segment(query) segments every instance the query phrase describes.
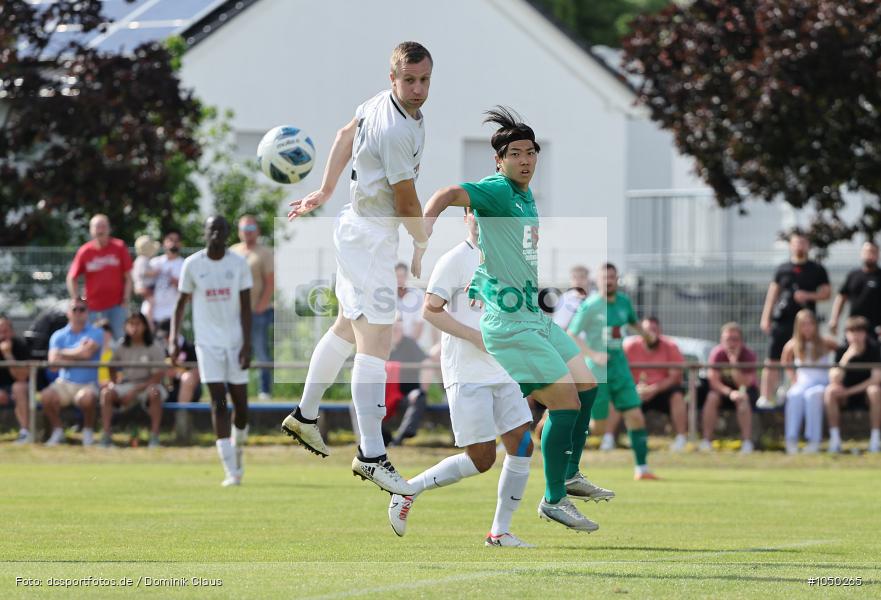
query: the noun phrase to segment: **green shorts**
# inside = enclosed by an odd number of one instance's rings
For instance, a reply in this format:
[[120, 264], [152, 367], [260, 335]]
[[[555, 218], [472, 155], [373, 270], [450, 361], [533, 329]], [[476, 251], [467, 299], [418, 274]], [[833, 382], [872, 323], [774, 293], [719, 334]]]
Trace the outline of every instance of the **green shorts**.
[[567, 362], [580, 353], [578, 346], [564, 331], [549, 318], [543, 314], [534, 321], [517, 321], [501, 319], [489, 312], [485, 312], [480, 323], [481, 333], [487, 350], [519, 385], [524, 396], [554, 383], [569, 373]]
[[596, 420], [603, 420], [608, 418], [610, 401], [618, 412], [622, 413], [641, 406], [642, 402], [637, 392], [636, 387], [629, 368], [625, 369], [609, 369], [607, 383], [598, 383], [598, 390], [591, 413], [592, 418]]

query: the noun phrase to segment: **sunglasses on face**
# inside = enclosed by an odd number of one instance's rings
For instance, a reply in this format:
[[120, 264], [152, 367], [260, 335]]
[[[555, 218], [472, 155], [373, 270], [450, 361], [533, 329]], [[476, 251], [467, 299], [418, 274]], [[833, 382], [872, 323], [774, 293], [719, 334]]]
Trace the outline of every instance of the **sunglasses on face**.
[[255, 224], [247, 224], [239, 227], [239, 230], [245, 232], [253, 232], [257, 231], [257, 225]]

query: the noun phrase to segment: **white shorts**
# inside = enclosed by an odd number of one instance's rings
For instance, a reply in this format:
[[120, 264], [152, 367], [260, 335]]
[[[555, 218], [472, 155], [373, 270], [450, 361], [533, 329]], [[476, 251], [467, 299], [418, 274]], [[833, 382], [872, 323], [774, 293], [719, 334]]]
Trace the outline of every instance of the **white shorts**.
[[195, 347], [200, 378], [203, 383], [217, 383], [248, 384], [248, 371], [240, 368], [239, 363], [239, 356], [240, 348], [223, 348], [211, 346], [202, 346], [197, 344]]
[[337, 218], [334, 234], [337, 267], [335, 291], [343, 316], [353, 321], [363, 315], [370, 324], [392, 324], [395, 319], [397, 283], [394, 268], [397, 261], [398, 229], [380, 225], [356, 215], [348, 205]]
[[464, 447], [481, 442], [494, 441], [500, 435], [532, 421], [532, 414], [518, 384], [509, 382], [496, 384], [472, 384], [468, 383], [454, 384], [446, 388], [456, 447]]

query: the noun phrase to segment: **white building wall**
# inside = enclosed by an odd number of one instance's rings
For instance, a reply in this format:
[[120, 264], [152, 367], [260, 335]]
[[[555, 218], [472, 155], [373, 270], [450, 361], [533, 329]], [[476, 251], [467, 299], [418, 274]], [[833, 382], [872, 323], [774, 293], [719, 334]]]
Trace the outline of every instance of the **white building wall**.
[[[292, 124], [309, 132], [319, 152], [315, 170], [304, 182], [290, 187], [292, 199], [318, 186], [336, 130], [351, 119], [356, 105], [388, 86], [388, 59], [393, 47], [402, 40], [417, 39], [431, 51], [436, 63], [426, 109], [426, 147], [417, 188], [423, 202], [439, 187], [462, 181], [467, 169], [463, 159], [466, 142], [489, 138], [493, 129], [482, 125], [482, 112], [496, 104], [507, 104], [523, 115], [549, 149], [540, 159], [541, 185], [540, 213], [547, 216], [596, 216], [609, 218], [610, 259], [620, 261], [624, 254], [626, 115], [632, 101], [631, 93], [524, 2], [517, 0], [449, 0], [442, 2], [395, 0], [353, 1], [261, 0], [189, 51], [184, 57], [183, 80], [206, 103], [235, 110], [234, 127], [248, 147], [242, 153], [251, 156], [262, 133], [278, 124]], [[345, 172], [324, 215], [334, 214], [347, 201], [349, 172]]]

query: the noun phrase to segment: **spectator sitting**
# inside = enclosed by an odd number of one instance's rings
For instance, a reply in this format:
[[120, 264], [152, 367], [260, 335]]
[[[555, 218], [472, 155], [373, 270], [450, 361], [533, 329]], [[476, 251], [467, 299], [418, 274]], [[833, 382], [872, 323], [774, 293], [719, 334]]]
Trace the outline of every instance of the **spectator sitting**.
[[[754, 368], [731, 368], [711, 367], [708, 372], [709, 388], [703, 410], [702, 420], [703, 428], [703, 438], [700, 444], [701, 451], [708, 451], [712, 449], [711, 441], [718, 418], [720, 406], [723, 399], [730, 401], [735, 405], [738, 423], [740, 427], [742, 440], [741, 453], [748, 454], [754, 450], [752, 439], [752, 407], [758, 398], [759, 392], [756, 382], [756, 372]], [[741, 327], [737, 323], [729, 322], [721, 327], [721, 343], [712, 350], [709, 357], [709, 363], [714, 365], [756, 363], [757, 357], [753, 351], [744, 345]]]
[[135, 249], [137, 256], [133, 263], [132, 274], [134, 293], [142, 297], [141, 312], [152, 322], [153, 300], [157, 273], [151, 266], [151, 259], [157, 254], [159, 244], [147, 235], [141, 235], [135, 241]]
[[115, 349], [110, 367], [112, 381], [101, 390], [101, 399], [103, 426], [102, 446], [111, 447], [111, 427], [114, 406], [119, 405], [126, 409], [139, 402], [148, 409], [151, 421], [150, 448], [159, 447], [159, 431], [162, 413], [162, 404], [168, 394], [162, 383], [165, 367], [138, 368], [129, 366], [114, 368], [114, 364], [131, 362], [150, 363], [163, 363], [166, 356], [162, 347], [154, 341], [147, 319], [141, 312], [129, 316], [125, 323], [125, 336], [122, 343]]
[[[834, 366], [829, 372], [830, 383], [826, 389], [824, 399], [829, 426], [830, 438], [828, 450], [831, 454], [841, 452], [841, 441], [839, 425], [841, 407], [846, 406], [852, 407], [867, 401], [869, 405], [871, 430], [869, 448], [870, 453], [881, 452], [881, 385], [881, 369], [841, 369]], [[846, 346], [839, 347], [836, 353], [836, 363], [840, 366], [868, 363], [881, 363], [881, 353], [878, 346], [868, 339], [869, 322], [865, 317], [857, 316], [846, 319], [845, 326]]]
[[[82, 411], [84, 424], [82, 435], [83, 446], [90, 446], [94, 440], [94, 427], [98, 395], [96, 367], [62, 367], [55, 381], [42, 391], [41, 396], [44, 411], [53, 431], [45, 445], [55, 446], [61, 443], [64, 438], [60, 414], [61, 408], [73, 404]], [[50, 338], [48, 358], [50, 362], [71, 361], [96, 362], [100, 359], [103, 341], [103, 332], [88, 323], [88, 307], [85, 299], [78, 298], [70, 301], [67, 315], [69, 324], [54, 332]]]
[[[639, 368], [631, 366], [633, 378], [637, 383], [637, 391], [643, 403], [643, 411], [653, 409], [669, 414], [676, 436], [671, 447], [672, 452], [680, 452], [685, 449], [687, 425], [686, 418], [686, 408], [682, 383], [682, 370], [673, 368]], [[624, 343], [624, 351], [630, 364], [647, 363], [684, 363], [684, 359], [676, 344], [661, 334], [661, 326], [657, 317], [648, 317], [642, 320], [642, 328], [653, 334], [655, 341], [654, 345], [648, 345], [642, 337], [636, 336], [626, 339]], [[609, 431], [616, 431], [620, 417], [619, 413], [615, 412], [614, 417], [610, 413]]]
[[565, 330], [566, 330], [574, 315], [581, 304], [586, 298], [590, 290], [590, 285], [589, 272], [588, 268], [582, 265], [575, 265], [570, 270], [570, 287], [560, 297], [554, 307], [553, 319], [555, 323]]
[[110, 223], [105, 215], [98, 214], [91, 218], [89, 229], [92, 240], [82, 245], [78, 250], [69, 269], [66, 280], [67, 288], [72, 300], [79, 297], [77, 280], [80, 275], [85, 275], [85, 296], [88, 302], [89, 320], [93, 322], [101, 318], [107, 318], [110, 322], [115, 339], [123, 336], [123, 326], [127, 312], [132, 290], [132, 279], [131, 275], [132, 261], [128, 249], [123, 241], [110, 237]]
[[[828, 381], [828, 368], [796, 368], [788, 367], [787, 373], [792, 385], [786, 394], [785, 415], [785, 437], [787, 454], [797, 454], [799, 436], [803, 421], [808, 442], [804, 453], [817, 453], [822, 437], [823, 397]], [[820, 333], [816, 317], [810, 309], [803, 309], [796, 314], [794, 336], [783, 348], [781, 360], [783, 364], [798, 367], [804, 364], [831, 364], [831, 351], [836, 349], [837, 343], [833, 338], [824, 338]]]
[[403, 334], [403, 321], [397, 318], [392, 329], [392, 347], [387, 367], [388, 376], [387, 383], [387, 419], [396, 413], [399, 400], [406, 400], [406, 409], [397, 432], [392, 436], [387, 430], [384, 435], [390, 445], [400, 445], [405, 438], [415, 437], [427, 404], [427, 391], [433, 374], [431, 367], [401, 367], [401, 363], [428, 363], [426, 354], [415, 341]]
[[[28, 428], [29, 418], [29, 410], [28, 383], [29, 373], [27, 367], [11, 366], [6, 367], [0, 366], [0, 406], [8, 405], [10, 401], [14, 402], [15, 415], [19, 425], [19, 433], [15, 443], [21, 444], [30, 441], [30, 433]], [[7, 317], [0, 315], [0, 361], [21, 361], [30, 359], [30, 352], [24, 339], [16, 336], [11, 322]]]

